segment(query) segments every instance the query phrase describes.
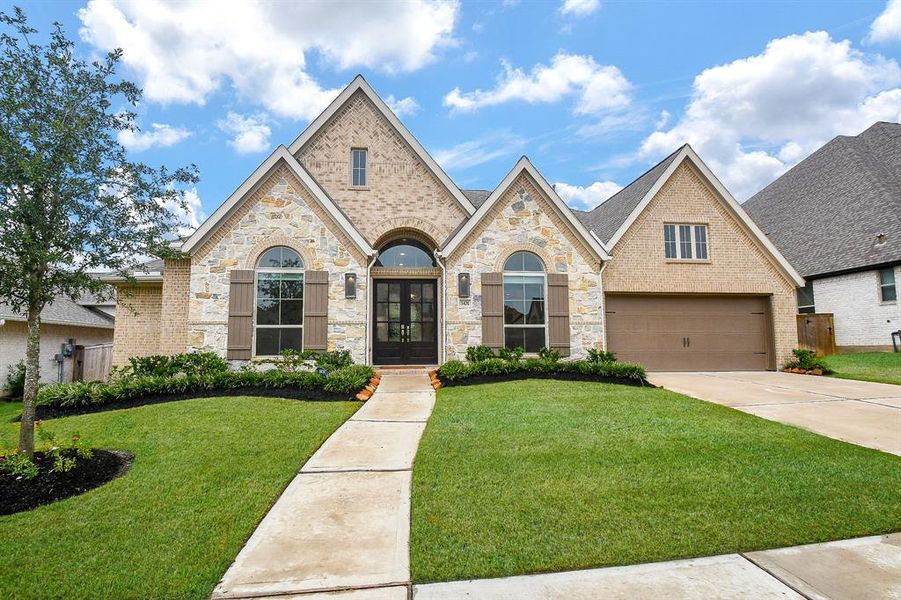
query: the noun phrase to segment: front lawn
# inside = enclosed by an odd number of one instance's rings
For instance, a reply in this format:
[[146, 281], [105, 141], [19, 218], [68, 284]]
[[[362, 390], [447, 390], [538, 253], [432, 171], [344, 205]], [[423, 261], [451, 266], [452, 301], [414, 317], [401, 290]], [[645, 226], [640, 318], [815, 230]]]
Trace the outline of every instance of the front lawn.
[[838, 441], [668, 391], [594, 383], [533, 380], [441, 390], [417, 455], [413, 477], [411, 563], [414, 581], [448, 580], [594, 567], [746, 551], [901, 530], [901, 458]]
[[[128, 450], [135, 458], [129, 473], [93, 491], [27, 512], [0, 517], [0, 598], [207, 598], [259, 521], [308, 457], [360, 404], [356, 402], [317, 402], [251, 397], [231, 397], [188, 400], [51, 420], [43, 425], [64, 439], [77, 430], [92, 447]], [[18, 426], [0, 422], [0, 447], [14, 447]], [[0, 404], [5, 421], [14, 415], [15, 404]]]
[[901, 353], [883, 352], [868, 352], [864, 353], [839, 354], [823, 357], [821, 359], [828, 367], [834, 371], [833, 377], [901, 385]]

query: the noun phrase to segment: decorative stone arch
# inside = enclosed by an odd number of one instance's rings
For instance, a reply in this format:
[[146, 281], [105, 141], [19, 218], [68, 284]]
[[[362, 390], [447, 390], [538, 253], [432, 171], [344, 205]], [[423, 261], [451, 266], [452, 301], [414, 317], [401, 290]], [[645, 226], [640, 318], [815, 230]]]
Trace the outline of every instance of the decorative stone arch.
[[495, 266], [495, 272], [503, 272], [505, 263], [512, 254], [519, 251], [524, 251], [532, 253], [539, 257], [544, 264], [546, 273], [556, 273], [557, 271], [555, 262], [551, 256], [549, 256], [545, 250], [536, 244], [525, 243], [517, 244], [503, 245], [499, 250]]
[[279, 246], [284, 246], [290, 248], [298, 253], [303, 260], [305, 269], [310, 269], [314, 263], [314, 257], [310, 254], [309, 249], [302, 244], [302, 240], [290, 237], [281, 233], [264, 236], [256, 242], [244, 257], [243, 269], [255, 269], [258, 261], [265, 251], [271, 248]]
[[438, 247], [438, 240], [442, 238], [441, 230], [435, 224], [420, 218], [409, 216], [400, 216], [386, 219], [375, 224], [372, 228], [375, 240], [373, 247], [378, 248], [389, 241], [398, 237], [407, 237], [417, 240], [434, 249]]

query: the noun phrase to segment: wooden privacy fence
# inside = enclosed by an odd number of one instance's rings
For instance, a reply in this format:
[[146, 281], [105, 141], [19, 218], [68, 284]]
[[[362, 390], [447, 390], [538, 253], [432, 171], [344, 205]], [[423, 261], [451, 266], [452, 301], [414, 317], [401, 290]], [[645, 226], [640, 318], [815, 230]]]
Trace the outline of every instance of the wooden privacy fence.
[[814, 351], [821, 356], [836, 354], [833, 317], [832, 313], [797, 314], [797, 328], [800, 347]]
[[112, 343], [87, 346], [76, 346], [74, 354], [73, 381], [105, 381], [110, 373], [112, 362]]

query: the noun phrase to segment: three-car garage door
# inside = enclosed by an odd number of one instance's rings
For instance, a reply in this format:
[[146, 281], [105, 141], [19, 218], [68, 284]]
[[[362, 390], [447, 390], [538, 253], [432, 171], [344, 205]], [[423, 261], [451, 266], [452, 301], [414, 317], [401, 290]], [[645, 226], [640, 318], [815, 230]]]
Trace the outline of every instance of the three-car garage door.
[[616, 353], [620, 361], [641, 363], [647, 370], [668, 371], [764, 370], [770, 367], [770, 315], [768, 297], [733, 296], [708, 296], [608, 295], [606, 299], [607, 348]]

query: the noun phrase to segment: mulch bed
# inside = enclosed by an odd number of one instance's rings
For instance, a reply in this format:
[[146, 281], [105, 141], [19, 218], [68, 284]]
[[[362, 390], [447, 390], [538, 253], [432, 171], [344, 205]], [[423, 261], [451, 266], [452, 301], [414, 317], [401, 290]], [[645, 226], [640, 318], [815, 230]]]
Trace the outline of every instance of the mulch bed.
[[516, 372], [508, 374], [474, 376], [460, 380], [453, 381], [446, 379], [441, 379], [442, 387], [454, 387], [519, 380], [534, 379], [547, 379], [571, 381], [580, 381], [628, 385], [639, 387], [657, 387], [647, 382], [642, 383], [633, 379], [607, 377], [609, 378], [596, 377], [574, 373], [545, 373]]
[[91, 459], [79, 459], [75, 467], [69, 471], [61, 473], [51, 472], [52, 462], [44, 459], [43, 452], [35, 452], [35, 460], [39, 468], [39, 473], [35, 478], [16, 480], [13, 476], [6, 474], [0, 475], [0, 516], [33, 509], [43, 505], [84, 493], [100, 486], [126, 473], [132, 464], [133, 456], [127, 452], [103, 450], [94, 450]]
[[46, 420], [55, 418], [129, 408], [153, 404], [199, 398], [230, 396], [248, 396], [271, 397], [301, 400], [324, 401], [346, 401], [353, 400], [353, 396], [332, 393], [321, 390], [304, 390], [289, 388], [278, 388], [253, 387], [245, 388], [218, 390], [206, 390], [187, 393], [171, 394], [159, 394], [110, 403], [75, 407], [36, 406], [36, 419]]

